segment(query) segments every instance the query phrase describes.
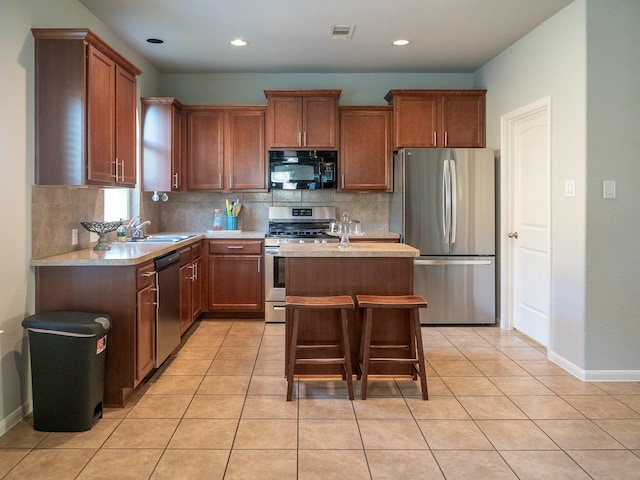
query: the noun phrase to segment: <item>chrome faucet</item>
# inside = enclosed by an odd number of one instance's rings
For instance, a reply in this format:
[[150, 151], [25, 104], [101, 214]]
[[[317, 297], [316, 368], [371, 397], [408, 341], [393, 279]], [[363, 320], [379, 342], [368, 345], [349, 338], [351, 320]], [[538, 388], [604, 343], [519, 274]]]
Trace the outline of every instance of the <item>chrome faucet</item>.
[[143, 227], [152, 223], [148, 220], [141, 223], [141, 217], [137, 215], [130, 220], [128, 227], [130, 230], [130, 235], [131, 240], [137, 240], [144, 239], [144, 233], [142, 230]]

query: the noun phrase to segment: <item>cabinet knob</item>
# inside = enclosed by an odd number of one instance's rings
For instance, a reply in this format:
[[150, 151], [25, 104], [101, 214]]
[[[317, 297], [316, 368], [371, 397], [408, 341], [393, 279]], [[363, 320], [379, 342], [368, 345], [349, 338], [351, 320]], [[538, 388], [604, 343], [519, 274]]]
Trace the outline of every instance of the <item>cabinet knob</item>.
[[509, 238], [513, 238], [517, 239], [518, 237], [518, 232], [510, 232], [508, 235]]

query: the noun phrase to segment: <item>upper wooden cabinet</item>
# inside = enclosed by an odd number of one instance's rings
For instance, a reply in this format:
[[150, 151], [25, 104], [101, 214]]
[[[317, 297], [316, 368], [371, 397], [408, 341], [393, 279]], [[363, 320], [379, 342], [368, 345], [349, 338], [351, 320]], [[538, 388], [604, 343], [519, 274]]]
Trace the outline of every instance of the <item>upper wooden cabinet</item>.
[[376, 191], [391, 191], [393, 187], [392, 178], [392, 107], [378, 106], [340, 107], [340, 154], [339, 169], [340, 179], [339, 190]]
[[187, 190], [266, 190], [266, 170], [265, 121], [266, 109], [262, 106], [230, 106], [222, 107], [200, 106], [184, 107], [186, 118]]
[[182, 104], [174, 98], [149, 97], [141, 98], [142, 110], [142, 185], [144, 191], [158, 191], [165, 192], [182, 190], [185, 184], [182, 168]]
[[267, 145], [269, 149], [291, 148], [302, 149], [336, 149], [338, 145], [337, 132], [338, 100], [341, 90], [264, 90], [267, 100]]
[[392, 90], [384, 97], [394, 108], [394, 148], [415, 147], [462, 147], [477, 148], [485, 146], [485, 100], [486, 90]]
[[69, 185], [136, 186], [136, 77], [142, 72], [88, 29], [31, 29], [35, 40], [35, 183], [39, 185]]

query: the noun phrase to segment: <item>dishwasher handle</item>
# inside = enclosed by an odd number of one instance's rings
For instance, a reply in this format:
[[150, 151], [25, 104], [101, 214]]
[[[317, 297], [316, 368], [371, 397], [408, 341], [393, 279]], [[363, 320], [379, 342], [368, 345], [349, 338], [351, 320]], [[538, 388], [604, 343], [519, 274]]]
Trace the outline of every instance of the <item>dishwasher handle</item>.
[[157, 258], [154, 261], [156, 271], [164, 270], [174, 264], [179, 263], [180, 259], [179, 253], [176, 251], [172, 251], [172, 252]]

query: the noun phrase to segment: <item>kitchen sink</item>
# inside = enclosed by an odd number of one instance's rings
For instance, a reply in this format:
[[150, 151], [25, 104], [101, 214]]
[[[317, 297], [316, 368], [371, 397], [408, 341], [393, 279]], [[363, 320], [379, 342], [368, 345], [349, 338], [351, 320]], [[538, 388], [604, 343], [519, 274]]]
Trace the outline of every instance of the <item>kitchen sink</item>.
[[164, 242], [173, 243], [188, 239], [197, 235], [193, 234], [153, 234], [140, 239], [135, 240], [133, 241], [146, 242]]

